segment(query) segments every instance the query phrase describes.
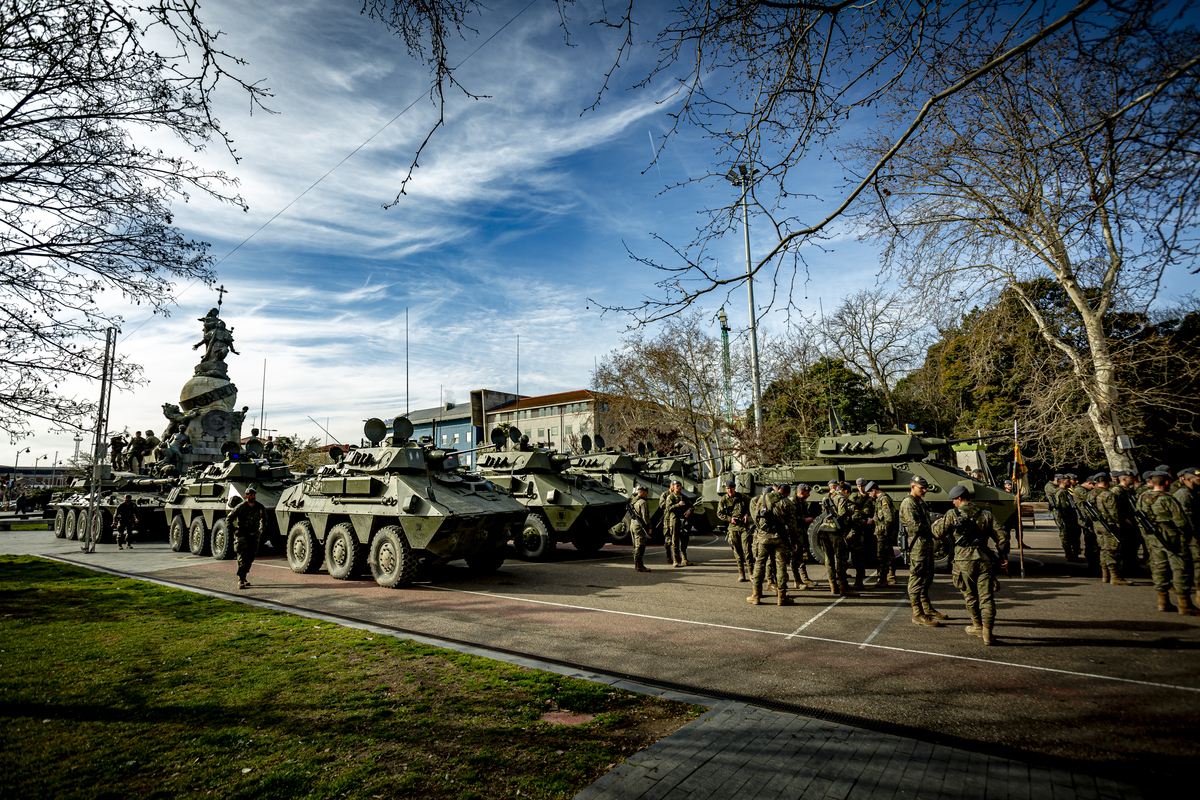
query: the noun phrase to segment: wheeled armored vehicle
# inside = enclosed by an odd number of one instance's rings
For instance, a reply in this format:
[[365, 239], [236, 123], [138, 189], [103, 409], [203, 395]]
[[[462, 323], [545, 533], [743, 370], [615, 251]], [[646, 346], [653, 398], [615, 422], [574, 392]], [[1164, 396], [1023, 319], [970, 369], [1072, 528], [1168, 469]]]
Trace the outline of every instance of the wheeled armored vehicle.
[[96, 513], [93, 521], [91, 514], [91, 497], [88, 478], [75, 479], [67, 491], [52, 501], [51, 506], [54, 510], [54, 533], [57, 538], [82, 541], [87, 539], [89, 530], [95, 526], [95, 542], [100, 543], [112, 542], [113, 514], [126, 495], [130, 494], [138, 509], [136, 530], [140, 541], [162, 539], [167, 529], [163, 509], [168, 493], [178, 481], [174, 478], [157, 478], [125, 472], [118, 472], [105, 465], [96, 499]]
[[523, 559], [536, 561], [548, 559], [557, 542], [570, 542], [581, 552], [595, 552], [607, 543], [609, 529], [620, 522], [626, 513], [630, 499], [586, 474], [566, 472], [570, 457], [531, 446], [511, 428], [510, 436], [520, 449], [483, 455], [477, 462], [477, 470], [490, 482], [504, 489], [525, 506], [527, 515], [513, 541], [518, 556]]
[[[506, 543], [518, 533], [527, 513], [522, 504], [480, 476], [459, 472], [459, 452], [411, 440], [412, 424], [404, 417], [397, 418], [389, 441], [387, 424], [378, 419], [367, 420], [364, 433], [372, 445], [344, 454], [330, 450], [336, 462], [284, 491], [274, 511], [279, 530], [287, 532], [286, 554], [292, 571], [311, 574], [326, 564], [331, 577], [346, 581], [367, 567], [380, 586], [399, 589], [414, 581], [419, 564], [434, 566], [462, 557], [474, 572], [494, 572], [504, 562]], [[503, 443], [504, 434], [495, 430], [492, 443]]]

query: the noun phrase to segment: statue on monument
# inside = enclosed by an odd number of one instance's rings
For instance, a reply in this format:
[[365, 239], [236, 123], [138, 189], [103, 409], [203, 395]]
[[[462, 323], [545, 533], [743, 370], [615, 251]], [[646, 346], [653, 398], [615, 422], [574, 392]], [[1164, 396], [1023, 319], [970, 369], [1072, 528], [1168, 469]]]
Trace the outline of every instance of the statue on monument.
[[194, 350], [204, 346], [205, 352], [200, 364], [195, 367], [195, 374], [221, 378], [227, 378], [228, 374], [225, 359], [229, 353], [240, 354], [233, 346], [233, 329], [226, 326], [219, 316], [219, 308], [213, 307], [203, 318], [199, 318], [204, 327], [202, 340], [192, 346]]

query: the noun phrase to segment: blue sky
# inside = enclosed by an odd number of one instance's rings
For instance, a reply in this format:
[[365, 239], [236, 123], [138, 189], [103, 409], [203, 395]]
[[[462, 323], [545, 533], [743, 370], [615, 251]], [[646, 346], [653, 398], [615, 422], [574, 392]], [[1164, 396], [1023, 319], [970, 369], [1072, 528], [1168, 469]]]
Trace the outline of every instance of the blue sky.
[[[236, 246], [417, 98], [427, 95], [428, 75], [383, 26], [359, 14], [359, 0], [295, 0], [251, 3], [208, 0], [201, 15], [227, 34], [223, 47], [250, 62], [239, 74], [271, 88], [274, 114], [248, 113], [246, 100], [229, 89], [220, 95], [220, 118], [235, 140], [239, 164], [216, 144], [192, 159], [236, 175], [250, 212], [197, 196], [176, 205], [176, 222], [187, 234], [211, 243], [221, 283], [230, 291], [223, 308], [241, 354], [229, 356], [231, 377], [257, 418], [266, 359], [266, 426], [283, 434], [323, 435], [307, 416], [318, 419], [342, 439], [357, 440], [364, 418], [402, 413], [405, 401], [405, 308], [409, 307], [411, 408], [436, 405], [441, 391], [463, 403], [472, 388], [514, 389], [517, 335], [521, 336], [521, 393], [536, 394], [586, 387], [595, 360], [617, 346], [630, 319], [585, 307], [589, 297], [610, 305], [631, 304], [655, 292], [656, 273], [626, 256], [626, 247], [640, 255], [668, 258], [651, 234], [686, 245], [700, 221], [698, 208], [730, 202], [737, 190], [721, 179], [660, 195], [665, 186], [707, 172], [713, 147], [691, 130], [682, 130], [653, 167], [651, 145], [669, 126], [669, 83], [625, 92], [646, 70], [636, 59], [621, 67], [598, 110], [580, 114], [594, 99], [616, 44], [615, 33], [587, 25], [596, 4], [583, 2], [575, 12], [571, 47], [565, 46], [553, 2], [538, 0], [468, 62], [458, 76], [481, 100], [449, 94], [446, 128], [435, 134], [406, 197], [386, 210], [436, 112], [427, 96], [231, 256]], [[128, 311], [118, 350], [146, 367], [146, 384], [113, 399], [113, 427], [162, 431], [161, 403], [177, 402], [180, 386], [191, 376], [200, 318], [217, 301], [215, 292], [197, 285], [179, 288], [177, 310], [167, 319]], [[844, 233], [809, 255], [813, 281], [798, 284], [796, 303], [811, 313], [876, 280], [877, 251]], [[811, 166], [813, 218], [839, 196], [841, 180], [826, 160]], [[455, 46], [463, 57], [527, 3], [497, 2], [478, 22], [479, 34]], [[21, 461], [58, 450], [62, 459], [75, 447], [69, 436], [38, 432]], [[722, 271], [744, 269], [743, 239], [737, 230], [716, 245]], [[744, 289], [738, 289], [727, 308], [733, 328], [743, 330], [748, 320]], [[1194, 276], [1168, 276], [1167, 289], [1180, 293], [1199, 288]], [[752, 248], [762, 253], [768, 242], [751, 218]], [[773, 311], [766, 322], [778, 332], [788, 323], [782, 311]], [[765, 304], [771, 292], [759, 285], [756, 299]], [[11, 464], [14, 447], [6, 447], [0, 461]]]

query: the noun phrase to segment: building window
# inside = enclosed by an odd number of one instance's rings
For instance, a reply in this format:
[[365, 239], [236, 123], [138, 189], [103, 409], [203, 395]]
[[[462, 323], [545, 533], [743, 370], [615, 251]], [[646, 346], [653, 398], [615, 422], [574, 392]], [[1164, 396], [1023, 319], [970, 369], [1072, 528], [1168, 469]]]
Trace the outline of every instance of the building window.
[[441, 441], [444, 446], [447, 442], [447, 434], [442, 434]]
[[460, 434], [457, 433], [453, 434], [452, 443], [454, 444], [458, 444], [459, 442], [459, 435]]
[[572, 426], [570, 425], [566, 425], [564, 429], [564, 433], [567, 437], [572, 435]]
[[472, 438], [472, 434], [469, 430], [465, 436], [465, 440], [467, 444], [471, 444]]
[[545, 435], [545, 428], [537, 428], [537, 437], [539, 440], [544, 439]]
[[531, 438], [531, 429], [525, 429], [523, 433], [525, 437], [530, 438]]
[[550, 430], [550, 434], [552, 437], [558, 435], [558, 428], [553, 426]]

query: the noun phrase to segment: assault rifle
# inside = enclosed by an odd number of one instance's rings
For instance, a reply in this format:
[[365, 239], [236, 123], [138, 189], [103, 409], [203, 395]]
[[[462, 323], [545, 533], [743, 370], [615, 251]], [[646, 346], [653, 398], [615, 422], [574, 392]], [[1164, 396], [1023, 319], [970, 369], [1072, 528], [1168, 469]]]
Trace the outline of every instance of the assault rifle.
[[1086, 513], [1092, 520], [1101, 524], [1108, 533], [1115, 541], [1120, 542], [1121, 538], [1090, 500], [1084, 500], [1084, 509]]
[[910, 553], [907, 532], [903, 525], [901, 523], [898, 536], [898, 542], [900, 546], [902, 558], [905, 565], [909, 567], [910, 561]]
[[1135, 504], [1134, 511], [1136, 520], [1147, 533], [1157, 540], [1161, 546], [1169, 552], [1176, 556], [1180, 556], [1180, 551], [1170, 546], [1162, 535], [1161, 530], [1156, 522], [1152, 519], [1139, 507]]

